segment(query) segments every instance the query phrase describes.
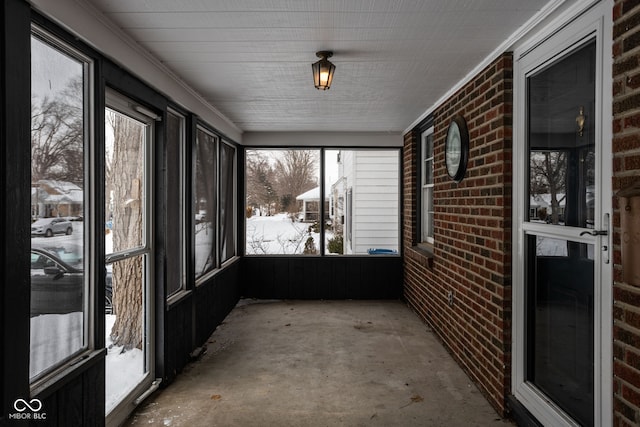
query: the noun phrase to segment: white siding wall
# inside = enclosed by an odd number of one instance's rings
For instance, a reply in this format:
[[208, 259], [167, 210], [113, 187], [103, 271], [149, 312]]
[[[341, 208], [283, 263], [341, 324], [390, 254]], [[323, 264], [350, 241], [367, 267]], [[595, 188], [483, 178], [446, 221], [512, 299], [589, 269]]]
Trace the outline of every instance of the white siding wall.
[[346, 151], [344, 158], [344, 174], [347, 178], [348, 187], [352, 188], [353, 194], [353, 221], [351, 249], [346, 242], [345, 253], [366, 254], [369, 248], [380, 248], [398, 250], [399, 242], [399, 159], [397, 151]]

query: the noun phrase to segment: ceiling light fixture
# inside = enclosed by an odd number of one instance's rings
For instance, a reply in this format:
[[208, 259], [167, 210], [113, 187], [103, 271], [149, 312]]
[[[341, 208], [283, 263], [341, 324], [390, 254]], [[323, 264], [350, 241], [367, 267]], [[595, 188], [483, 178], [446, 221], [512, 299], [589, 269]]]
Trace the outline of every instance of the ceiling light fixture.
[[313, 76], [314, 80], [314, 86], [319, 90], [329, 90], [332, 83], [335, 67], [336, 66], [327, 59], [333, 56], [333, 52], [329, 51], [320, 51], [315, 54], [321, 59], [312, 65]]

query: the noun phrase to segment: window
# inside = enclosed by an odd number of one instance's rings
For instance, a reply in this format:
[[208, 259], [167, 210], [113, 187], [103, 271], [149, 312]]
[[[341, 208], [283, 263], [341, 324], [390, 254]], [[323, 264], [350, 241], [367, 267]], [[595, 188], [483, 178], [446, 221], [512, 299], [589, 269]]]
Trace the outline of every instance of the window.
[[245, 252], [249, 255], [284, 254], [302, 254], [311, 255], [319, 253], [320, 237], [319, 223], [320, 219], [320, 206], [319, 169], [320, 151], [303, 149], [273, 149], [269, 150], [246, 150], [246, 233]]
[[31, 267], [30, 380], [35, 381], [90, 347], [90, 280], [87, 274], [90, 258], [89, 247], [85, 238], [85, 213], [88, 197], [86, 161], [88, 157], [90, 117], [90, 76], [91, 62], [67, 46], [57, 41], [35, 27], [31, 39], [31, 173], [32, 177], [31, 198]]
[[196, 280], [204, 276], [217, 267], [216, 233], [217, 227], [217, 154], [218, 137], [201, 128], [198, 128], [196, 137], [195, 152], [194, 185], [195, 243], [195, 276]]
[[327, 213], [325, 220], [325, 246], [327, 254], [368, 254], [372, 249], [378, 252], [392, 253], [399, 251], [399, 150], [359, 149], [347, 149], [345, 150], [326, 150], [324, 167], [325, 191], [334, 208], [333, 213]]
[[[259, 150], [253, 149], [246, 152], [246, 234], [245, 251], [247, 255], [285, 254], [290, 255], [366, 255], [372, 252], [397, 254], [399, 249], [400, 163], [398, 149], [299, 149]], [[323, 168], [319, 167], [321, 157]]]
[[236, 255], [235, 241], [235, 226], [236, 222], [235, 207], [235, 151], [234, 147], [226, 143], [222, 143], [220, 154], [220, 210], [220, 258], [221, 263], [226, 261]]
[[433, 199], [434, 185], [434, 149], [433, 145], [434, 141], [434, 128], [431, 127], [421, 133], [420, 159], [421, 179], [421, 233], [420, 242], [432, 245], [434, 241], [434, 203]]
[[199, 126], [197, 131], [195, 151], [194, 185], [195, 259], [195, 275], [196, 281], [201, 280], [211, 272], [221, 267], [223, 263], [236, 256], [236, 195], [236, 148], [229, 142], [221, 141], [219, 137]]
[[167, 158], [167, 179], [168, 183], [167, 194], [167, 224], [168, 228], [167, 241], [167, 258], [180, 261], [168, 263], [166, 295], [168, 297], [183, 289], [185, 285], [185, 236], [184, 232], [185, 228], [184, 208], [186, 204], [185, 195], [184, 165], [185, 135], [185, 117], [171, 110], [167, 113]]

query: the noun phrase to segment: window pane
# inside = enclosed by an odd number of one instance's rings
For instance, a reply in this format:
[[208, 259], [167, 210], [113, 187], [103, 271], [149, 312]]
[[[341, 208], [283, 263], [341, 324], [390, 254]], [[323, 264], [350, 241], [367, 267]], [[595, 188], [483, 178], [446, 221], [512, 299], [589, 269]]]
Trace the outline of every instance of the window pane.
[[176, 261], [167, 264], [167, 282], [166, 295], [170, 296], [183, 288], [185, 282], [184, 273], [185, 260], [184, 249], [184, 232], [185, 228], [184, 217], [185, 202], [184, 197], [185, 192], [183, 176], [184, 170], [184, 148], [185, 136], [184, 117], [170, 112], [167, 115], [167, 179], [168, 183], [167, 194], [168, 201], [167, 206], [167, 222], [168, 226], [167, 243], [167, 258]]
[[422, 172], [422, 189], [421, 200], [421, 233], [420, 242], [433, 243], [433, 216], [434, 212], [433, 205], [434, 160], [433, 153], [433, 127], [422, 133], [421, 162]]
[[422, 231], [422, 241], [424, 242], [428, 241], [433, 238], [433, 218], [434, 214], [433, 207], [433, 187], [434, 186], [430, 185], [423, 188], [422, 201], [423, 206], [422, 207], [423, 222]]
[[[246, 150], [246, 233], [245, 252], [250, 255], [271, 254], [317, 254], [319, 250], [320, 193], [319, 188], [319, 150], [310, 150], [289, 149], [291, 150]], [[321, 204], [328, 209], [328, 200]]]
[[398, 252], [399, 235], [399, 150], [362, 150], [328, 150], [325, 154], [325, 186], [331, 204], [334, 208], [332, 213], [327, 216], [328, 222], [325, 232], [325, 254], [367, 254], [373, 249], [377, 249], [376, 253]]
[[108, 414], [140, 381], [148, 370], [145, 361], [145, 352], [147, 347], [144, 341], [147, 336], [145, 329], [145, 319], [147, 315], [144, 302], [146, 277], [145, 254], [123, 259], [107, 265], [107, 283], [111, 282], [114, 290], [114, 301], [113, 312], [105, 316], [106, 341], [107, 354], [105, 362], [106, 400], [105, 410]]
[[526, 379], [534, 384], [582, 425], [593, 426], [593, 402], [594, 384], [593, 380], [594, 346], [594, 263], [588, 254], [593, 254], [594, 245], [531, 235], [528, 238], [527, 275], [526, 289], [528, 305], [527, 312], [527, 353], [530, 357], [527, 364]]
[[217, 162], [216, 150], [217, 138], [201, 129], [198, 128], [196, 142], [194, 193], [195, 231], [195, 275], [196, 279], [216, 268], [216, 213], [217, 209], [216, 202], [217, 173], [216, 168]]
[[107, 225], [110, 235], [106, 240], [106, 254], [121, 252], [136, 248], [142, 247], [144, 243], [143, 222], [145, 217], [144, 190], [145, 155], [144, 148], [146, 125], [128, 116], [107, 108], [105, 112], [106, 119], [105, 126], [106, 135], [105, 142], [105, 188], [107, 220]]
[[595, 65], [595, 41], [528, 79], [529, 117], [529, 220], [551, 224], [594, 228], [595, 140]]
[[433, 131], [428, 131], [423, 134], [423, 146], [422, 150], [423, 166], [424, 166], [423, 173], [423, 185], [429, 184], [433, 184]]
[[86, 327], [88, 284], [84, 272], [87, 263], [85, 253], [83, 220], [85, 213], [84, 175], [85, 115], [87, 100], [85, 96], [85, 81], [88, 65], [35, 35], [31, 38], [31, 75], [32, 97], [31, 124], [31, 169], [32, 179], [31, 202], [31, 320], [30, 343], [30, 379], [33, 380], [86, 347]]
[[235, 217], [234, 187], [235, 179], [235, 149], [231, 146], [227, 144], [221, 144], [221, 159], [220, 212], [220, 243], [221, 263], [227, 260], [235, 255], [235, 235], [234, 231]]

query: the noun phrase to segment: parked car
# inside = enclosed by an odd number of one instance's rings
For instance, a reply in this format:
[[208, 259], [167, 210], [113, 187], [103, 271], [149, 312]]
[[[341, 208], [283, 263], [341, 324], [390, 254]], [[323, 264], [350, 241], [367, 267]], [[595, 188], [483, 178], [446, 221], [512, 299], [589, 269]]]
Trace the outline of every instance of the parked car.
[[72, 222], [65, 218], [41, 218], [31, 224], [31, 236], [40, 236], [51, 237], [55, 234], [62, 234], [71, 235], [73, 231], [73, 227]]
[[[84, 288], [83, 255], [80, 245], [67, 244], [63, 246], [52, 246], [32, 247], [31, 252], [31, 317], [46, 314], [62, 314], [82, 311], [84, 302]], [[112, 280], [111, 273], [106, 271], [105, 300], [105, 314], [112, 314]]]

